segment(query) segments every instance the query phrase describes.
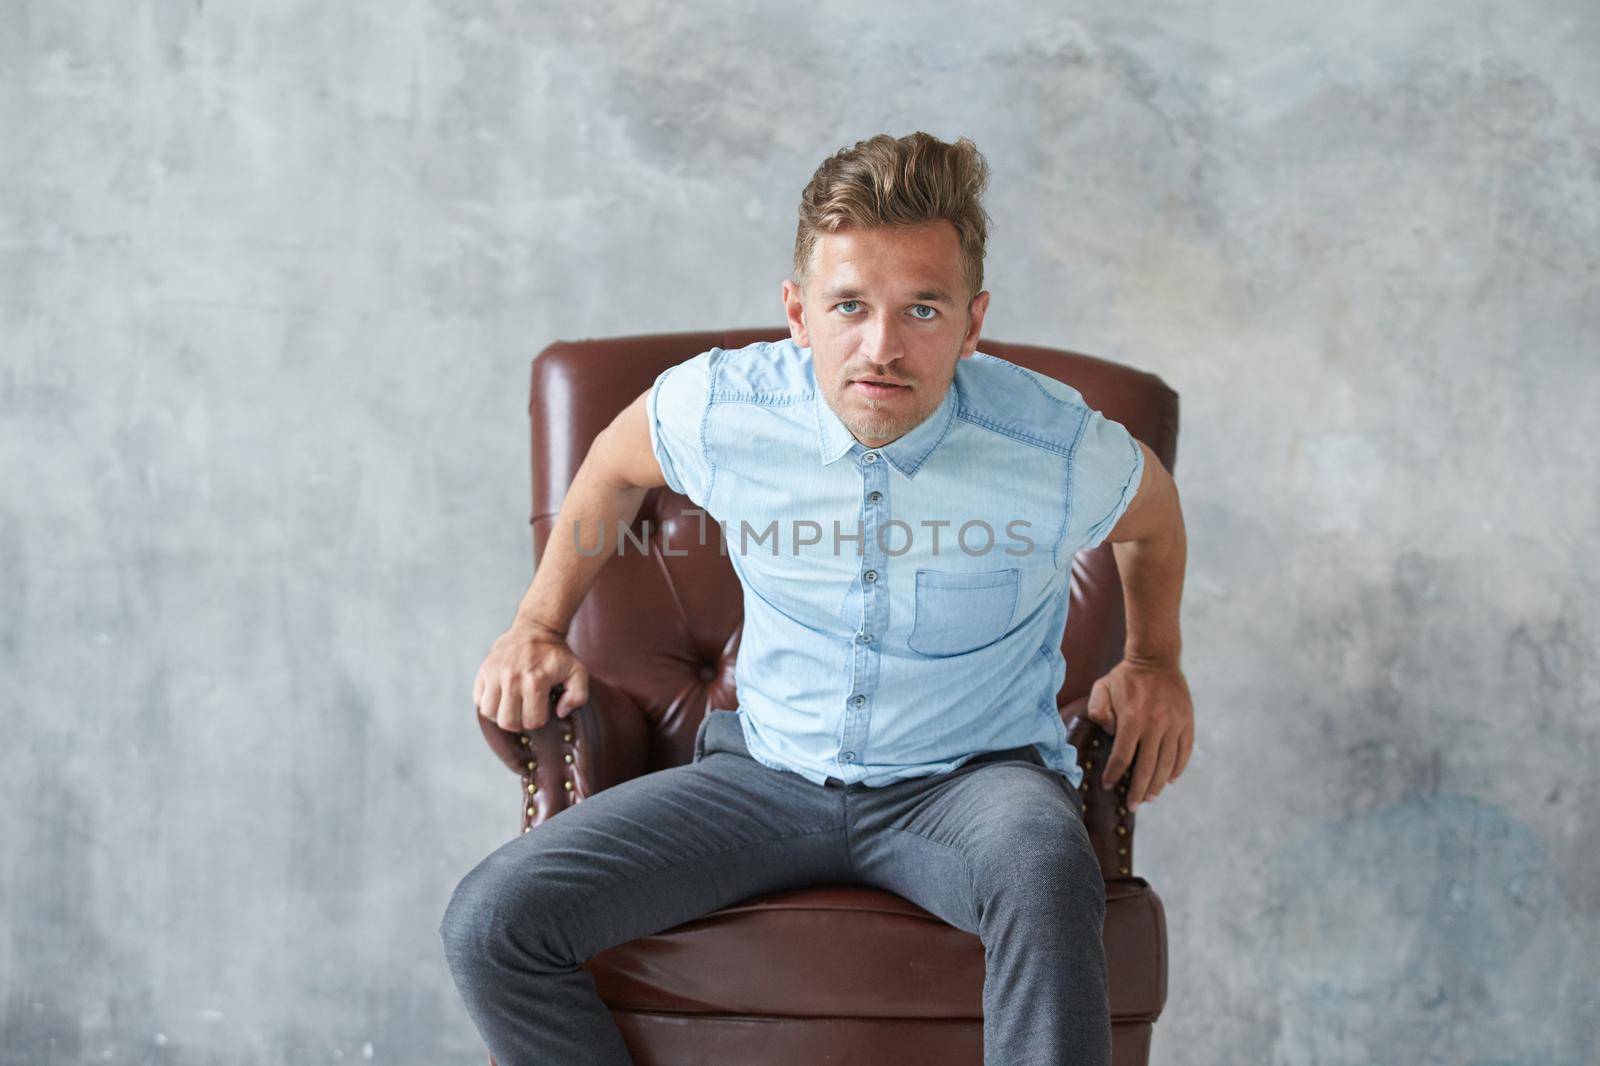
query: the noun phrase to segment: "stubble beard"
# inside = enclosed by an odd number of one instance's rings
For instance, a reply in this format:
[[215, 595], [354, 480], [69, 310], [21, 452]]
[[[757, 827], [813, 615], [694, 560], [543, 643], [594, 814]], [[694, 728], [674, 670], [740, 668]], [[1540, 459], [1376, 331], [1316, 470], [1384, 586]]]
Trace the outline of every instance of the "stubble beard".
[[[926, 412], [916, 411], [893, 413], [882, 409], [888, 405], [875, 400], [868, 399], [863, 401], [867, 409], [864, 413], [858, 407], [840, 418], [858, 439], [875, 440], [894, 440], [908, 432], [920, 423]], [[843, 391], [848, 394], [849, 386], [847, 382]]]

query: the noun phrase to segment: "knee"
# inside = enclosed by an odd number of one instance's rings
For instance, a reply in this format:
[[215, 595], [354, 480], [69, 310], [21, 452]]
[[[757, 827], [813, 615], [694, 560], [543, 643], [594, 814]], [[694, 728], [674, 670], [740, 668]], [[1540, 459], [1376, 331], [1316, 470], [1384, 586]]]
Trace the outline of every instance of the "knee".
[[464, 876], [454, 889], [439, 924], [439, 934], [452, 968], [458, 968], [460, 962], [480, 957], [485, 948], [492, 946], [496, 938], [491, 928], [500, 921], [496, 903], [503, 888], [487, 858]]
[[514, 952], [521, 964], [564, 966], [563, 949], [555, 932], [558, 927], [551, 917], [560, 908], [560, 901], [542, 889], [537, 878], [527, 877], [527, 865], [513, 862], [507, 853], [496, 851], [481, 862], [458, 882], [440, 920], [439, 933], [450, 967], [458, 972], [471, 965], [506, 958]]

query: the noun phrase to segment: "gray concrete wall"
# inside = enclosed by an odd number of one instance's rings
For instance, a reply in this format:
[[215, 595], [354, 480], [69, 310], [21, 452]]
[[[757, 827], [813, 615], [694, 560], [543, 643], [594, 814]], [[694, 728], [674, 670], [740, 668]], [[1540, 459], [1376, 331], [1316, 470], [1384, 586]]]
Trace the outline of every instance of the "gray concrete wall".
[[989, 336], [1072, 347], [1157, 371], [1183, 395], [1179, 475], [1192, 544], [1184, 619], [1199, 738], [1188, 774], [1141, 813], [1138, 864], [1168, 905], [1172, 976], [1154, 1063], [1580, 1064], [1600, 1045], [1600, 655], [1595, 411], [1600, 407], [1600, 9], [1587, 0], [1510, 5], [837, 4], [787, 6], [752, 17], [743, 3], [0, 3], [0, 806], [0, 1063], [478, 1063], [484, 1060], [442, 963], [436, 923], [457, 878], [515, 830], [517, 795], [471, 721], [470, 682], [530, 576], [524, 398], [528, 359], [551, 338], [778, 323], [797, 192], [824, 154], [880, 130], [972, 136], [993, 164]]

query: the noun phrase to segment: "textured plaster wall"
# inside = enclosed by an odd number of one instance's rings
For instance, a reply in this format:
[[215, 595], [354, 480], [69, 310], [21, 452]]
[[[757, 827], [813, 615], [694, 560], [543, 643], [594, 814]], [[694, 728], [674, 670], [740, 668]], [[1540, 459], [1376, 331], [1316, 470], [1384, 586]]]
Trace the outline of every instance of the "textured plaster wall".
[[1200, 727], [1189, 772], [1140, 814], [1138, 867], [1166, 899], [1172, 953], [1169, 1005], [1156, 1030], [1155, 1064], [1588, 1064], [1600, 1042], [1600, 585], [1595, 413], [1600, 403], [1600, 9], [1591, 2], [1277, 4], [749, 4], [434, 2], [0, 2], [0, 1063], [477, 1063], [482, 1049], [446, 975], [435, 928], [454, 881], [516, 829], [514, 788], [471, 721], [472, 674], [530, 577], [524, 399], [528, 359], [552, 338], [778, 323], [797, 192], [823, 155], [878, 130], [972, 136], [992, 163], [989, 336], [1072, 347], [1157, 371], [1183, 395], [1179, 475], [1191, 539], [1184, 654]]

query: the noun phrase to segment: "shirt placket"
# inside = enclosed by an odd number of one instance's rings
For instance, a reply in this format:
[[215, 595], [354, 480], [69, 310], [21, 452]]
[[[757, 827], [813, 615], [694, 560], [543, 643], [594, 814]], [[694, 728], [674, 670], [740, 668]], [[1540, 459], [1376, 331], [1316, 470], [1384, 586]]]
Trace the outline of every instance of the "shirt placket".
[[888, 516], [888, 465], [877, 450], [866, 450], [858, 455], [858, 468], [862, 476], [863, 513], [859, 582], [862, 591], [860, 621], [854, 636], [851, 679], [847, 692], [837, 761], [841, 768], [841, 780], [848, 782], [858, 781], [866, 775], [861, 763], [869, 731], [870, 716], [878, 678], [884, 628], [887, 624], [888, 606], [885, 568], [887, 559], [880, 544], [879, 529]]

